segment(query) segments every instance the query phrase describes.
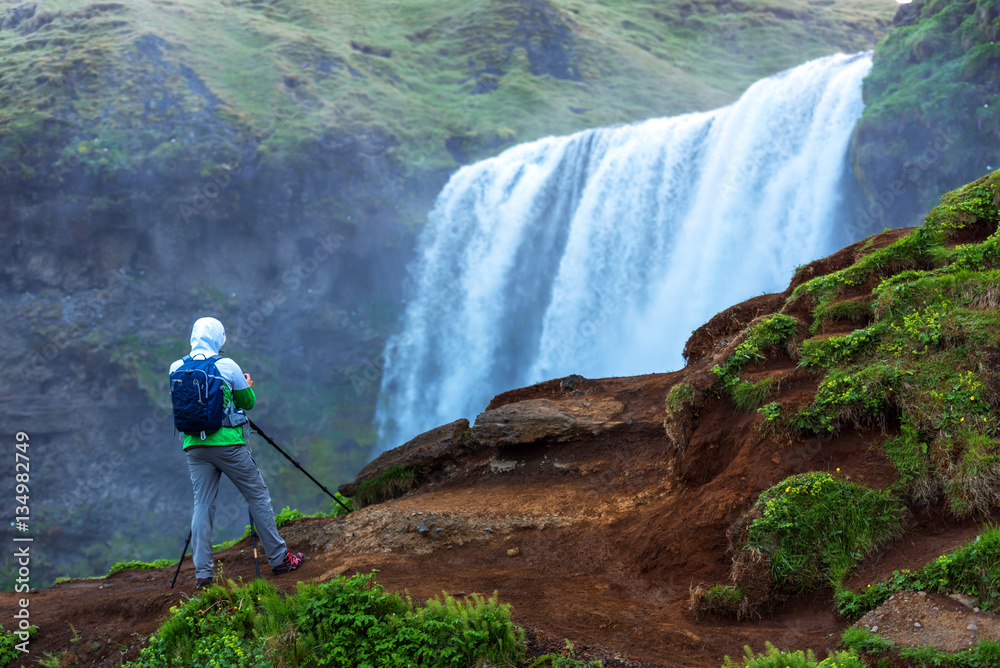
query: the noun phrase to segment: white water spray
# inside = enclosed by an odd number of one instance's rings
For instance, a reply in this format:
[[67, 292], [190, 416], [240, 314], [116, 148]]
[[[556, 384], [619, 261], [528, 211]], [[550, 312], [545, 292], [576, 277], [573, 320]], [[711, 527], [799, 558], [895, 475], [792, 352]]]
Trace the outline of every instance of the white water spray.
[[394, 447], [423, 431], [461, 417], [473, 418], [497, 392], [572, 373], [595, 377], [667, 371], [682, 365], [681, 350], [690, 332], [720, 310], [752, 296], [785, 288], [795, 266], [829, 253], [841, 179], [851, 134], [862, 111], [861, 82], [872, 66], [869, 54], [827, 57], [757, 82], [733, 105], [718, 110], [590, 131], [523, 144], [456, 172], [440, 194], [419, 243], [419, 256], [411, 270], [411, 293], [400, 332], [388, 340], [377, 416], [380, 450]]

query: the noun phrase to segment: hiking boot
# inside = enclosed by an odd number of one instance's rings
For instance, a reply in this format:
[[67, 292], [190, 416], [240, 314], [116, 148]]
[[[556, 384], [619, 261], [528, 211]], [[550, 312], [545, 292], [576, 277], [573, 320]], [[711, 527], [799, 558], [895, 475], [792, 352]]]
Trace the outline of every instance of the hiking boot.
[[197, 578], [195, 588], [197, 590], [202, 590], [206, 589], [211, 585], [213, 581], [213, 577], [209, 576], [210, 577]]
[[277, 575], [289, 572], [295, 570], [301, 566], [304, 560], [303, 554], [301, 552], [294, 554], [287, 550], [284, 560], [277, 566], [272, 567], [272, 574]]

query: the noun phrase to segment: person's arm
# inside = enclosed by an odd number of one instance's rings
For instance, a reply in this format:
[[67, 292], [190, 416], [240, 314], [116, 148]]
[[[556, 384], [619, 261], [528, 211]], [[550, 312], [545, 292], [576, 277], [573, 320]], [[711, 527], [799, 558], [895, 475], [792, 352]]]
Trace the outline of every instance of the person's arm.
[[255, 404], [255, 394], [251, 386], [247, 388], [233, 391], [233, 400], [235, 405], [239, 408], [246, 410], [252, 409]]
[[225, 370], [223, 375], [227, 376], [231, 383], [233, 402], [237, 408], [248, 410], [253, 408], [255, 404], [255, 394], [252, 388], [253, 382], [249, 374], [243, 372], [237, 364], [228, 357], [219, 361], [217, 364], [221, 372], [225, 366]]

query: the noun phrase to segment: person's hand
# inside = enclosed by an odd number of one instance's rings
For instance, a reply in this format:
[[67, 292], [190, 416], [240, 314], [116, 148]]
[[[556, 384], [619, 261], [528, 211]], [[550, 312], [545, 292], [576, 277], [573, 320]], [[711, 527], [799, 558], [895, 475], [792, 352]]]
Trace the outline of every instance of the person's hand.
[[252, 388], [253, 386], [253, 382], [249, 373], [244, 373], [244, 376], [246, 380], [249, 387]]

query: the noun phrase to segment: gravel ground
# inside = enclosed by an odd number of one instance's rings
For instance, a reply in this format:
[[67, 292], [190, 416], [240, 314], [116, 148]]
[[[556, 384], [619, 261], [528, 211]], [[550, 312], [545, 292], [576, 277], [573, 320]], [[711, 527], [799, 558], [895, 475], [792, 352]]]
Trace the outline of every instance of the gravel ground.
[[984, 639], [1000, 641], [1000, 617], [980, 610], [972, 599], [960, 595], [946, 596], [921, 592], [902, 591], [892, 596], [880, 607], [870, 612], [854, 625], [866, 629], [901, 646], [931, 646], [949, 653], [954, 653], [968, 649]]

